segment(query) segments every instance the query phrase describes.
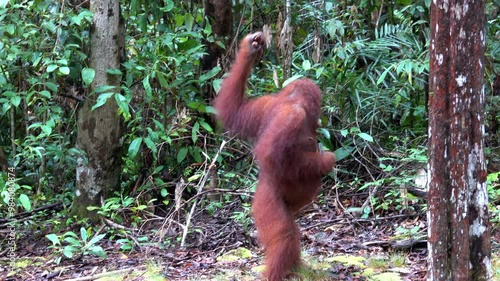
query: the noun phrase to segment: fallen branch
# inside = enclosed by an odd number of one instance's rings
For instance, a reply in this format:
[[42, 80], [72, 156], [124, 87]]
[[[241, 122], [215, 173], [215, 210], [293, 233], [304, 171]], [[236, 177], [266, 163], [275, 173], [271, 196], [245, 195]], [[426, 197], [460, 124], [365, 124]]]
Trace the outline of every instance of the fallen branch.
[[[71, 279], [67, 279], [64, 281], [78, 281], [93, 280], [105, 277], [112, 275], [116, 275], [130, 272], [139, 270], [138, 267], [134, 267], [133, 268], [121, 269], [122, 270], [110, 271], [101, 273], [93, 275], [81, 277]], [[143, 267], [144, 266], [139, 266], [139, 267]]]
[[390, 247], [397, 250], [404, 250], [416, 248], [427, 248], [427, 240], [421, 239], [407, 239], [409, 240], [391, 241], [373, 241], [362, 243], [363, 246], [368, 247], [373, 246]]

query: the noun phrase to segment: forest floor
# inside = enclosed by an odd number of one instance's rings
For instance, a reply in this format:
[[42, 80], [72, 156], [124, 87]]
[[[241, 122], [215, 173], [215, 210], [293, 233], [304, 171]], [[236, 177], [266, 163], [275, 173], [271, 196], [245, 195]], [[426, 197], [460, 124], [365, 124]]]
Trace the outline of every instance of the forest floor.
[[[181, 248], [179, 244], [181, 230], [175, 223], [166, 228], [166, 221], [156, 220], [126, 234], [119, 227], [103, 223], [102, 233], [108, 233], [98, 243], [107, 254], [106, 259], [86, 254], [62, 259], [59, 264], [54, 263], [56, 255], [51, 243], [46, 237], [53, 230], [38, 228], [44, 223], [36, 223], [40, 218], [22, 220], [27, 230], [18, 232], [16, 255], [13, 265], [7, 257], [5, 230], [0, 233], [1, 248], [0, 253], [0, 280], [74, 280], [213, 280], [230, 281], [259, 280], [263, 267], [263, 252], [258, 246], [253, 225], [249, 218], [235, 219], [235, 215], [242, 214], [242, 202], [236, 201], [213, 211], [211, 216], [208, 210], [201, 207], [195, 212], [190, 224], [190, 230], [186, 241], [189, 246]], [[300, 271], [305, 280], [407, 280], [416, 281], [425, 280], [427, 268], [426, 229], [425, 212], [419, 207], [412, 207], [404, 211], [384, 211], [383, 216], [364, 218], [342, 207], [350, 205], [356, 196], [341, 196], [336, 195], [321, 195], [319, 200], [309, 206], [302, 212], [297, 221], [301, 230], [302, 258], [307, 267]], [[126, 238], [136, 244], [132, 251], [122, 251], [116, 241], [120, 238]], [[498, 232], [492, 235], [493, 244], [497, 246], [500, 239]], [[43, 214], [47, 219], [51, 217], [50, 211]], [[67, 229], [74, 232], [79, 233], [78, 229]]]

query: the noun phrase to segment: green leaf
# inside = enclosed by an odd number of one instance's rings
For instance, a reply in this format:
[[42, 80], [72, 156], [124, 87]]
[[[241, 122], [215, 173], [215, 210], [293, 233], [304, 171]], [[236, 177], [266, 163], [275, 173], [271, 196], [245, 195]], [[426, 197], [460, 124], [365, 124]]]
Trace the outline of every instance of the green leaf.
[[16, 95], [17, 96], [13, 96], [12, 95], [11, 100], [12, 105], [15, 105], [13, 106], [18, 107], [21, 101], [21, 97]]
[[59, 66], [55, 64], [50, 64], [49, 66], [48, 64], [47, 71], [47, 72], [51, 73], [52, 72], [58, 68]]
[[214, 77], [221, 71], [221, 67], [218, 66], [213, 68], [210, 71], [200, 76], [200, 80], [202, 83]]
[[89, 249], [90, 254], [94, 255], [99, 257], [106, 258], [107, 256], [106, 252], [103, 250], [101, 246], [94, 246]]
[[161, 7], [161, 11], [165, 13], [166, 12], [170, 12], [172, 10], [174, 6], [174, 2], [171, 0], [163, 0], [164, 4], [162, 8]]
[[134, 159], [137, 154], [139, 150], [142, 143], [143, 138], [136, 138], [136, 139], [132, 141], [128, 149], [128, 154], [129, 158]]
[[311, 69], [311, 62], [308, 60], [304, 60], [302, 64], [302, 66], [303, 70], [307, 71]]
[[91, 84], [94, 79], [95, 75], [95, 70], [91, 68], [84, 68], [81, 73], [82, 79], [84, 83], [85, 86], [87, 86]]
[[155, 144], [149, 137], [145, 137], [147, 138], [144, 138], [144, 141], [147, 147], [151, 150], [154, 155], [158, 154], [157, 153], [157, 149]]
[[198, 147], [192, 147], [191, 151], [190, 149], [190, 154], [194, 159], [196, 162], [201, 163], [202, 161], [201, 153], [202, 153], [200, 148]]
[[116, 88], [116, 86], [104, 85], [102, 86], [100, 86], [96, 88], [96, 89], [92, 92], [97, 93], [111, 92], [114, 91]]
[[51, 98], [51, 94], [50, 92], [46, 90], [43, 90], [39, 92], [39, 96], [40, 95], [49, 99]]
[[112, 68], [108, 69], [107, 68], [106, 72], [111, 75], [122, 75], [122, 73], [120, 69]]
[[168, 193], [167, 189], [163, 188], [161, 190], [161, 195], [162, 197], [166, 197], [168, 194]]
[[73, 246], [80, 247], [82, 246], [82, 243], [77, 239], [73, 237], [67, 237], [63, 240], [65, 241], [69, 243], [69, 244]]
[[366, 133], [360, 132], [362, 133], [358, 133], [357, 135], [366, 141], [371, 142], [373, 142], [373, 137], [370, 135]]
[[192, 128], [192, 137], [193, 143], [196, 143], [198, 137], [198, 133], [200, 125], [198, 122], [195, 122], [195, 123]]
[[160, 84], [162, 88], [168, 89], [169, 85], [166, 79], [164, 74], [163, 73], [159, 71], [155, 71], [156, 77], [157, 77]]
[[211, 126], [209, 124], [202, 120], [199, 121], [199, 122], [204, 129], [208, 132], [212, 132], [213, 130]]
[[99, 241], [103, 238], [104, 238], [106, 234], [101, 234], [94, 236], [88, 243], [89, 245], [93, 245]]
[[290, 83], [294, 81], [303, 77], [303, 75], [296, 74], [285, 81], [283, 83], [283, 87], [285, 87]]
[[152, 98], [152, 88], [149, 82], [149, 75], [147, 75], [143, 80], [143, 85], [144, 89], [146, 92], [147, 97], [150, 99]]
[[60, 245], [60, 241], [58, 236], [55, 234], [49, 234], [45, 236], [45, 237], [51, 241], [53, 245]]
[[47, 137], [48, 136], [52, 133], [52, 127], [47, 125], [44, 125], [40, 126], [40, 127]]
[[64, 246], [63, 253], [65, 257], [66, 255], [66, 257], [71, 259], [72, 257], [73, 259], [73, 253], [78, 251], [77, 250], [75, 247], [71, 246], [66, 246], [65, 248]]
[[328, 130], [324, 128], [320, 128], [320, 132], [326, 137], [324, 138], [330, 139], [331, 136], [329, 131]]
[[188, 182], [192, 182], [198, 179], [203, 175], [200, 174], [196, 174], [192, 176], [187, 179]]
[[115, 99], [120, 110], [125, 120], [126, 120], [130, 119], [131, 115], [129, 109], [129, 105], [126, 98], [122, 94], [118, 93], [115, 94]]
[[88, 238], [88, 234], [85, 228], [83, 227], [81, 227], [80, 232], [81, 239], [85, 242], [86, 242]]
[[194, 17], [189, 13], [186, 13], [184, 17], [185, 19], [185, 24], [186, 28], [188, 31], [192, 31], [194, 21]]
[[91, 108], [92, 111], [99, 107], [100, 107], [105, 104], [108, 99], [113, 95], [115, 94], [113, 93], [104, 93], [98, 96], [96, 104]]
[[31, 204], [30, 200], [28, 196], [24, 194], [22, 194], [19, 196], [19, 200], [21, 204], [26, 211], [30, 211], [31, 209]]
[[9, 1], [10, 0], [0, 0], [0, 8], [2, 9], [6, 7], [8, 5]]
[[354, 147], [353, 147], [347, 146], [349, 147], [342, 147], [338, 149], [335, 151], [336, 157], [336, 161], [339, 161], [345, 158], [351, 154], [354, 149]]
[[177, 155], [177, 162], [180, 163], [185, 159], [188, 152], [188, 148], [186, 147], [184, 147], [180, 149]]
[[376, 84], [378, 85], [384, 81], [386, 76], [388, 73], [392, 68], [392, 66], [388, 68], [380, 75], [380, 76], [377, 80]]
[[56, 92], [58, 91], [58, 87], [57, 84], [50, 82], [45, 82], [45, 84], [44, 85], [53, 92], [57, 93]]

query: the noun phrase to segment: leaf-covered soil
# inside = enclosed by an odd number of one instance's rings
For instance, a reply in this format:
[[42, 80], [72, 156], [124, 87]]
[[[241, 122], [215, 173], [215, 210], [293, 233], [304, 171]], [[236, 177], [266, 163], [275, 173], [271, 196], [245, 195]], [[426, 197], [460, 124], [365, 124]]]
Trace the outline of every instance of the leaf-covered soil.
[[[140, 228], [126, 231], [116, 224], [104, 222], [98, 232], [107, 236], [98, 243], [107, 253], [106, 259], [90, 255], [75, 256], [71, 259], [63, 258], [59, 264], [54, 263], [56, 256], [46, 235], [55, 232], [49, 228], [40, 228], [44, 223], [37, 222], [42, 216], [23, 218], [22, 223], [23, 227], [16, 229], [16, 256], [12, 265], [7, 256], [7, 230], [2, 227], [1, 240], [2, 244], [0, 274], [0, 280], [197, 280], [258, 280], [263, 269], [263, 252], [258, 246], [255, 230], [250, 219], [242, 215], [242, 202], [238, 200], [209, 212], [207, 207], [198, 206], [190, 223], [186, 247], [179, 246], [182, 230], [179, 224], [185, 222], [185, 212], [177, 212], [167, 220], [153, 217]], [[404, 211], [385, 211], [376, 216], [372, 214], [365, 219], [343, 207], [352, 203], [350, 197], [323, 195], [319, 200], [306, 208], [297, 219], [302, 235], [302, 256], [305, 266], [299, 272], [304, 280], [425, 280], [427, 261], [425, 213], [414, 206]], [[122, 251], [116, 240], [126, 238], [135, 244], [132, 250]], [[59, 234], [69, 230], [79, 233], [77, 229], [59, 230]], [[46, 219], [52, 216], [50, 211], [43, 214]], [[493, 240], [498, 241], [498, 237], [493, 234]]]

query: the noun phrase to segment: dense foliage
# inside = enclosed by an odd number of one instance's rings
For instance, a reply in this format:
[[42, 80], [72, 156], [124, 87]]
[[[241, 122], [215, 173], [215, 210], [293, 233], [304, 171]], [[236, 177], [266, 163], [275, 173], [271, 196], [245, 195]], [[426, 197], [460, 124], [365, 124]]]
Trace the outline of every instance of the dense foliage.
[[[370, 192], [370, 207], [358, 210], [366, 216], [379, 212], [409, 208], [400, 187], [413, 186], [417, 171], [426, 164], [426, 112], [428, 68], [429, 1], [403, 1], [386, 2], [382, 1], [297, 1], [292, 10], [292, 24], [295, 49], [292, 58], [292, 78], [282, 82], [283, 68], [275, 40], [252, 76], [249, 91], [254, 95], [276, 91], [283, 85], [301, 76], [307, 76], [317, 81], [324, 92], [324, 114], [320, 132], [323, 148], [336, 151], [339, 165], [329, 182], [336, 180], [339, 188]], [[110, 94], [94, 93], [96, 105], [116, 99], [126, 124], [125, 149], [122, 189], [113, 194], [105, 206], [97, 208], [102, 215], [117, 220], [125, 219], [115, 212], [119, 208], [126, 208], [133, 213], [131, 224], [142, 222], [142, 210], [153, 205], [169, 212], [183, 199], [189, 199], [201, 185], [246, 191], [254, 186], [257, 171], [245, 143], [232, 141], [220, 151], [222, 136], [213, 120], [210, 102], [228, 65], [234, 44], [224, 45], [222, 39], [215, 36], [200, 4], [195, 1], [133, 1], [121, 1], [126, 33], [126, 59], [119, 71], [123, 77], [121, 94], [112, 99]], [[16, 167], [16, 192], [7, 192], [7, 174], [0, 178], [1, 207], [7, 205], [12, 196], [21, 211], [52, 202], [71, 202], [75, 184], [76, 156], [80, 153], [76, 145], [76, 113], [93, 75], [87, 64], [91, 18], [86, 1], [12, 1], [2, 0], [0, 4], [0, 136], [2, 169]], [[498, 17], [498, 2], [488, 1], [486, 88], [488, 99], [488, 129], [499, 123], [499, 96], [493, 94], [493, 84], [500, 71], [500, 23]], [[268, 24], [277, 38], [284, 5], [281, 1], [254, 1], [258, 10], [238, 2], [234, 8], [235, 22], [239, 23], [236, 38]], [[206, 70], [201, 69], [208, 43], [226, 48], [228, 56], [219, 66]], [[499, 143], [496, 128], [487, 139], [489, 160], [498, 163]], [[491, 191], [494, 200], [498, 199], [498, 170], [491, 170]], [[216, 157], [217, 173], [208, 175], [206, 164]], [[247, 212], [235, 213], [235, 218], [247, 223]], [[210, 211], [223, 201], [203, 202]], [[247, 208], [248, 197], [237, 196]], [[229, 193], [222, 200], [233, 200]], [[385, 191], [376, 193], [379, 186]], [[0, 217], [8, 215], [1, 210]]]

